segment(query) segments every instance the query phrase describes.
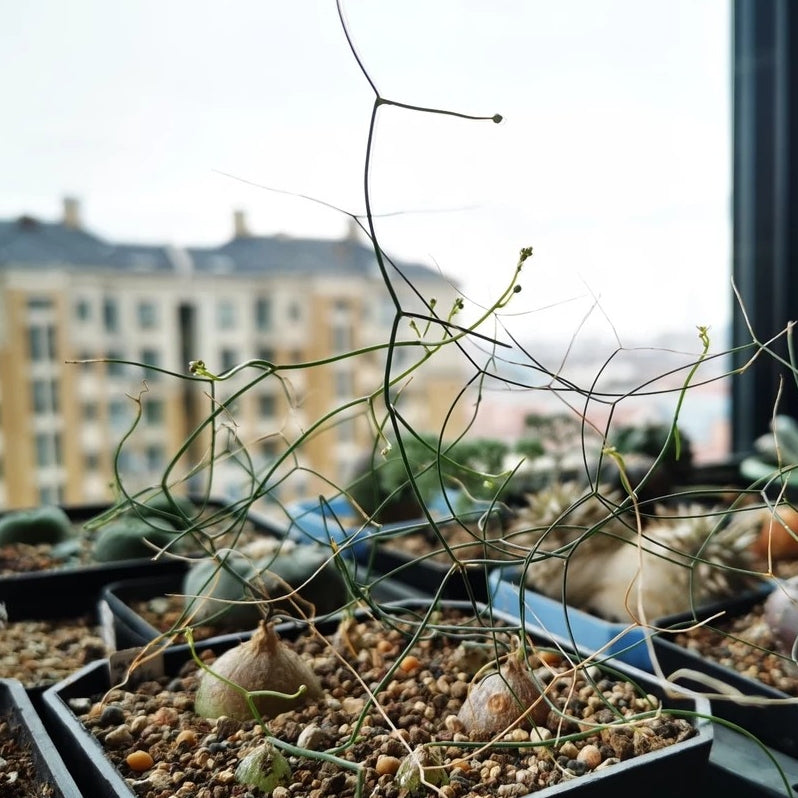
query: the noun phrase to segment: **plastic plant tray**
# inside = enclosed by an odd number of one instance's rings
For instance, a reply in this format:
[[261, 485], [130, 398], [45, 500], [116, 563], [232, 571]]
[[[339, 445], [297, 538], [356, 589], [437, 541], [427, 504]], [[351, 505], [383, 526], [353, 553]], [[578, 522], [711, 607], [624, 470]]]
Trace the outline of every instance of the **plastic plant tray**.
[[[581, 798], [615, 798], [619, 795], [633, 795], [643, 791], [650, 798], [665, 798], [674, 794], [674, 789], [683, 796], [698, 795], [685, 789], [683, 785], [700, 784], [707, 766], [713, 738], [713, 724], [705, 717], [709, 712], [709, 703], [703, 699], [673, 699], [666, 696], [665, 685], [655, 677], [611, 659], [606, 665], [662, 700], [666, 709], [677, 709], [695, 712], [696, 735], [677, 744], [633, 758], [540, 791], [523, 798], [546, 798], [557, 795], [577, 795]], [[54, 740], [79, 778], [79, 785], [84, 791], [84, 798], [130, 798], [133, 794], [118, 771], [106, 756], [100, 744], [82, 724], [70, 707], [69, 700], [91, 698], [105, 693], [111, 685], [108, 661], [101, 661], [87, 666], [47, 691], [42, 697]], [[188, 646], [173, 646], [162, 654], [162, 669], [167, 676], [176, 673], [189, 657]], [[199, 652], [211, 645], [219, 652], [248, 636], [243, 635], [197, 643]], [[550, 646], [553, 640], [533, 630], [529, 632], [537, 645]], [[412, 608], [427, 607], [427, 600], [407, 600], [397, 605]], [[517, 624], [517, 619], [495, 610], [492, 617]], [[474, 608], [469, 602], [445, 602], [472, 612]], [[319, 624], [323, 632], [325, 623], [334, 624], [333, 620]]]
[[[21, 683], [12, 679], [0, 679], [0, 716], [9, 723], [9, 731], [14, 737], [19, 746], [28, 750], [32, 760], [35, 773], [34, 783], [16, 785], [23, 788], [25, 795], [53, 798], [81, 798], [81, 794]], [[0, 768], [0, 794], [4, 794], [6, 787], [2, 787], [5, 777]], [[23, 791], [14, 794], [22, 795]]]
[[[377, 526], [346, 526], [356, 515], [345, 497], [339, 496], [327, 503], [310, 500], [296, 504], [290, 511], [292, 520], [287, 536], [298, 542], [313, 542], [334, 546], [344, 555], [375, 572], [405, 583], [411, 588], [426, 595], [437, 595], [448, 600], [469, 600], [486, 601], [488, 596], [487, 566], [471, 565], [466, 572], [451, 568], [450, 564], [428, 556], [411, 554], [390, 543], [393, 538], [428, 527], [427, 520], [413, 520]], [[451, 512], [442, 500], [431, 508], [433, 517], [443, 520], [451, 518]]]
[[[160, 636], [161, 632], [153, 626], [131, 606], [135, 602], [152, 599], [163, 595], [183, 593], [182, 575], [173, 574], [154, 578], [123, 580], [106, 586], [102, 592], [100, 613], [108, 639], [113, 640], [117, 649], [131, 648], [145, 645]], [[400, 581], [389, 578], [373, 579], [372, 596], [375, 601], [382, 603], [427, 596], [424, 592], [416, 590]], [[219, 635], [223, 637], [229, 635], [229, 630]]]
[[[184, 573], [187, 567], [184, 560], [170, 557], [162, 557], [157, 559], [146, 558], [80, 565], [67, 564], [59, 568], [0, 576], [0, 601], [10, 606], [20, 601], [29, 607], [38, 601], [44, 614], [52, 604], [57, 604], [57, 611], [64, 615], [73, 615], [83, 611], [84, 595], [93, 592], [95, 600], [99, 599], [102, 588], [109, 583], [127, 579]], [[89, 504], [85, 505], [65, 506], [63, 509], [74, 523], [83, 523], [108, 510], [110, 505]], [[285, 530], [265, 519], [258, 518], [256, 524], [267, 534], [285, 534]], [[223, 509], [227, 504], [221, 499], [210, 499], [204, 503], [211, 508]], [[74, 589], [76, 575], [82, 588], [76, 595]]]
[[[659, 663], [666, 678], [680, 670], [677, 683], [701, 693], [716, 693], [717, 689], [697, 679], [692, 679], [684, 672], [691, 670], [709, 677], [748, 697], [758, 697], [771, 700], [766, 706], [730, 699], [712, 699], [713, 714], [742, 728], [767, 745], [792, 757], [798, 757], [798, 699], [735, 670], [705, 658], [679, 644], [668, 634], [658, 634], [653, 639], [654, 649]], [[724, 619], [732, 619], [744, 614], [764, 599], [765, 593], [747, 595], [709, 608], [703, 611], [663, 619], [662, 626], [675, 630], [690, 625], [724, 610]]]
[[531, 627], [565, 640], [580, 650], [590, 652], [601, 652], [601, 658], [613, 657], [624, 663], [648, 672], [653, 672], [651, 660], [646, 643], [646, 632], [641, 628], [622, 623], [610, 622], [533, 591], [520, 585], [520, 571], [516, 568], [494, 570], [489, 576], [489, 588], [493, 605], [504, 612], [518, 616], [521, 612], [522, 599], [524, 620]]

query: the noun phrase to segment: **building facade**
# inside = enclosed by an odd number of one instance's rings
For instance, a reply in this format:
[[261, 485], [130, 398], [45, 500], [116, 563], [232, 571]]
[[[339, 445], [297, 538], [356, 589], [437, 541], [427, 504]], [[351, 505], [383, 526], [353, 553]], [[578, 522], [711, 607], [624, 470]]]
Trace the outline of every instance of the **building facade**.
[[[197, 491], [210, 481], [213, 495], [239, 496], [257, 488], [284, 502], [306, 495], [328, 494], [345, 483], [354, 463], [375, 446], [376, 426], [384, 420], [382, 388], [388, 351], [385, 347], [342, 358], [335, 357], [389, 342], [397, 313], [372, 250], [353, 233], [339, 241], [250, 236], [242, 216], [236, 214], [233, 239], [217, 248], [179, 248], [108, 243], [83, 228], [76, 202], [67, 199], [62, 220], [49, 223], [25, 216], [0, 223], [0, 508], [19, 508], [44, 503], [101, 503], [114, 499], [118, 475], [126, 490], [141, 490], [167, 480]], [[453, 437], [469, 409], [460, 395], [467, 379], [466, 360], [456, 346], [434, 347], [444, 336], [443, 327], [402, 319], [396, 327], [399, 346], [390, 349], [392, 378], [433, 352], [411, 377], [399, 380], [388, 392], [389, 400], [419, 432], [438, 431], [445, 422]], [[393, 282], [404, 310], [428, 314], [422, 301], [433, 297], [447, 311], [457, 294], [456, 287], [436, 272], [418, 264], [399, 263]], [[196, 360], [220, 380], [209, 380], [188, 365]]]

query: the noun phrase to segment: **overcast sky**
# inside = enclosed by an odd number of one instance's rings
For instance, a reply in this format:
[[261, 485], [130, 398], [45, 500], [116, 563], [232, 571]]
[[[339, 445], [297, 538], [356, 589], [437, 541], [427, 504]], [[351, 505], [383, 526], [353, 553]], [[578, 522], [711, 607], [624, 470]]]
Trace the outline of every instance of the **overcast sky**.
[[[639, 339], [661, 327], [690, 330], [699, 324], [724, 325], [730, 309], [730, 12], [728, 0], [347, 0], [344, 7], [353, 41], [380, 94], [387, 99], [479, 115], [503, 114], [501, 125], [381, 108], [373, 157], [373, 200], [380, 238], [387, 252], [436, 266], [457, 279], [475, 302], [497, 296], [512, 274], [519, 248], [532, 245], [536, 254], [528, 267], [515, 321], [527, 334], [571, 332], [596, 295], [620, 335]], [[5, 5], [0, 36], [3, 125], [0, 131], [0, 218], [26, 213], [57, 220], [64, 194], [79, 198], [86, 227], [110, 241], [215, 245], [231, 237], [233, 209], [243, 209], [256, 234], [337, 237], [346, 230], [346, 217], [325, 207], [258, 186], [305, 194], [355, 213], [363, 212], [363, 162], [373, 94], [348, 50], [332, 0], [205, 2], [194, 0], [137, 0], [130, 2], [40, 0]]]

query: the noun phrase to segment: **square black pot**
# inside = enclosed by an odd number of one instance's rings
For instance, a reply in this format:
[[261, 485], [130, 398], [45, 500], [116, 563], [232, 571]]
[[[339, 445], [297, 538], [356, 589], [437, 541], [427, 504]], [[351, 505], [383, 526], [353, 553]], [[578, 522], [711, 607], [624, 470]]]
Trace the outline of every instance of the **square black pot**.
[[[698, 716], [695, 722], [696, 734], [689, 740], [631, 759], [532, 794], [537, 798], [568, 794], [585, 798], [606, 798], [643, 793], [649, 798], [672, 796], [675, 788], [681, 795], [690, 796], [684, 785], [699, 784], [707, 764], [713, 736], [712, 723]], [[70, 707], [70, 700], [89, 699], [105, 693], [111, 685], [108, 662], [100, 662], [88, 666], [44, 693], [44, 704], [54, 738], [77, 775], [86, 798], [130, 798], [133, 794], [118, 771], [106, 756], [100, 744], [83, 725]], [[702, 699], [670, 699], [665, 692], [665, 685], [648, 674], [610, 660], [606, 664], [650, 693], [662, 699], [666, 708], [694, 711], [700, 716], [708, 714], [710, 705]], [[162, 667], [166, 675], [176, 674], [189, 657], [188, 646], [174, 646], [163, 653]], [[200, 652], [210, 645], [218, 652], [234, 644], [239, 637], [232, 636], [225, 644], [221, 639], [199, 642], [196, 647]], [[403, 601], [393, 607], [428, 608], [428, 601]], [[531, 637], [538, 645], [551, 646], [552, 641], [533, 632]], [[470, 612], [475, 608], [468, 602], [445, 602], [450, 605], [464, 607]], [[493, 616], [517, 625], [516, 619], [497, 612]], [[284, 628], [299, 629], [295, 623]]]
[[[65, 616], [83, 613], [84, 597], [92, 593], [96, 602], [99, 598], [102, 588], [109, 583], [125, 579], [151, 577], [156, 574], [182, 574], [187, 567], [183, 560], [171, 557], [161, 557], [157, 559], [145, 558], [76, 565], [65, 563], [62, 567], [0, 576], [0, 600], [8, 607], [21, 602], [31, 608], [38, 604], [41, 618], [52, 612]], [[75, 524], [83, 524], [110, 509], [109, 504], [88, 504], [63, 507], [64, 511]], [[225, 503], [212, 499], [207, 505], [216, 508], [223, 508]], [[74, 585], [80, 583], [81, 589], [75, 594]]]
[[[311, 541], [325, 545], [336, 545], [345, 557], [352, 559], [365, 568], [404, 583], [414, 590], [429, 596], [437, 596], [445, 600], [472, 600], [484, 602], [488, 600], [488, 573], [493, 564], [472, 562], [465, 570], [451, 567], [451, 563], [442, 561], [430, 555], [411, 554], [392, 542], [396, 538], [428, 529], [429, 525], [425, 519], [391, 523], [380, 527], [368, 525], [362, 528], [343, 526], [353, 514], [352, 507], [342, 495], [322, 505], [316, 500], [303, 501], [291, 509], [292, 517], [288, 532], [288, 537], [301, 543]], [[451, 514], [447, 509], [439, 514], [448, 518]]]
[[[676, 682], [699, 693], [714, 693], [718, 691], [697, 679], [692, 679], [687, 672], [692, 670], [716, 680], [746, 696], [776, 700], [764, 707], [731, 699], [712, 699], [713, 715], [740, 727], [765, 744], [792, 757], [798, 757], [798, 699], [728, 667], [704, 658], [676, 642], [671, 634], [661, 633], [653, 637], [654, 653], [665, 676], [669, 677], [679, 670], [682, 674]], [[724, 622], [745, 614], [756, 605], [765, 600], [766, 593], [755, 593], [708, 607], [698, 612], [669, 617], [659, 622], [660, 627], [674, 630], [693, 625], [698, 621], [707, 619], [722, 611]]]
[[[183, 590], [183, 574], [173, 574], [154, 578], [122, 580], [105, 586], [101, 595], [100, 612], [108, 638], [113, 641], [117, 650], [143, 646], [159, 637], [162, 633], [153, 626], [132, 607], [133, 603], [148, 600], [169, 594], [181, 594]], [[369, 574], [369, 588], [373, 600], [383, 603], [427, 596], [422, 591], [416, 590], [399, 580]], [[219, 633], [219, 637], [231, 634], [229, 629]], [[354, 573], [353, 577], [360, 578], [365, 575]], [[358, 566], [350, 565], [356, 573]], [[252, 629], [239, 631], [249, 633]]]
[[[7, 722], [17, 748], [26, 750], [31, 758], [34, 772], [33, 779], [30, 783], [16, 784], [26, 790], [24, 794], [32, 796], [48, 796], [48, 798], [81, 798], [81, 794], [22, 685], [16, 680], [0, 679], [0, 717]], [[4, 767], [0, 772], [0, 794], [6, 788], [1, 786], [7, 777], [3, 774]]]

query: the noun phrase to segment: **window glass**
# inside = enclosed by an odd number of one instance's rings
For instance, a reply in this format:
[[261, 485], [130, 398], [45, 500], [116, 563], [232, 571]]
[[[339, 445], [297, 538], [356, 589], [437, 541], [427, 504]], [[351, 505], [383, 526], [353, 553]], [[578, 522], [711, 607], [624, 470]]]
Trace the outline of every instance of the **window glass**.
[[137, 306], [138, 325], [142, 329], [152, 329], [158, 326], [158, 309], [156, 303], [150, 300], [140, 300]]
[[143, 413], [145, 421], [150, 424], [159, 424], [164, 421], [165, 413], [164, 403], [160, 400], [151, 398], [145, 398], [143, 402]]
[[120, 328], [119, 308], [117, 301], [114, 297], [106, 297], [103, 302], [103, 323], [107, 332], [118, 332]]
[[[158, 350], [150, 348], [144, 348], [140, 354], [140, 362], [147, 367], [161, 367], [161, 356]], [[153, 368], [145, 368], [145, 378], [149, 380], [156, 380], [162, 375]]]
[[265, 394], [260, 396], [259, 397], [259, 415], [262, 417], [271, 417], [275, 415], [276, 403], [274, 395], [270, 394]]
[[223, 348], [220, 353], [221, 357], [221, 365], [222, 371], [227, 371], [235, 367], [239, 362], [238, 351], [232, 348]]
[[75, 311], [75, 317], [80, 321], [87, 321], [91, 320], [92, 314], [92, 305], [89, 299], [81, 298], [75, 302], [74, 313]]
[[272, 322], [272, 304], [269, 298], [261, 297], [256, 300], [255, 307], [255, 320], [256, 328], [261, 331], [267, 331], [271, 328]]
[[219, 329], [226, 330], [232, 329], [236, 327], [235, 318], [235, 307], [232, 301], [227, 299], [218, 300], [216, 311], [217, 315], [217, 325]]

